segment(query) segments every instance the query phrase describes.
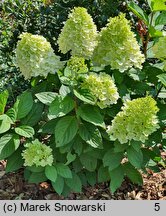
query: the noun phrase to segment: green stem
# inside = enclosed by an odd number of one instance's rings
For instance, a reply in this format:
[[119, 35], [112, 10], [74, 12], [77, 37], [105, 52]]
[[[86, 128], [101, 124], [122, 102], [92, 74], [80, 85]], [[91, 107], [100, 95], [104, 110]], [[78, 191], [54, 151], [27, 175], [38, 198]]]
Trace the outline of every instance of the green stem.
[[157, 98], [160, 93], [162, 88], [163, 88], [163, 84], [162, 83], [158, 90], [154, 98], [157, 99]]
[[81, 119], [80, 118], [77, 114], [78, 106], [77, 102], [77, 98], [74, 94], [73, 92], [75, 105], [74, 108], [77, 119], [79, 125], [81, 123]]

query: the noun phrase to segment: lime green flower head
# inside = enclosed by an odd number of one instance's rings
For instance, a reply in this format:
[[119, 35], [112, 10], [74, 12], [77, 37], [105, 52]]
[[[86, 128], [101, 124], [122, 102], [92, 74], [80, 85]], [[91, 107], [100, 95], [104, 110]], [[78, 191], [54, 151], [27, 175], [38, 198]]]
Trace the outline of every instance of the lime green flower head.
[[52, 149], [44, 144], [43, 144], [37, 140], [36, 140], [31, 143], [27, 143], [25, 146], [26, 148], [23, 152], [22, 154], [23, 158], [25, 161], [24, 166], [31, 166], [35, 165], [36, 166], [40, 166], [44, 167], [48, 165], [52, 166], [53, 160]]
[[76, 74], [81, 74], [86, 73], [88, 72], [88, 68], [86, 64], [85, 63], [85, 59], [81, 57], [72, 56], [67, 63], [68, 69], [69, 67], [71, 71]]
[[91, 74], [87, 76], [83, 83], [81, 87], [83, 89], [87, 89], [91, 94], [94, 98], [95, 104], [99, 106], [102, 109], [107, 107], [111, 105], [109, 104], [116, 104], [119, 97], [119, 95], [117, 91], [117, 89], [112, 79], [108, 74], [102, 73], [98, 74], [94, 73], [91, 73]]
[[148, 96], [147, 97], [135, 99], [131, 101], [127, 101], [122, 108], [122, 112], [121, 110], [115, 117], [112, 122], [112, 125], [108, 127], [108, 132], [114, 139], [118, 139], [121, 144], [126, 143], [131, 140], [146, 142], [144, 141], [147, 140], [149, 135], [151, 134], [159, 128], [158, 121], [156, 114], [158, 111], [158, 109], [156, 105], [156, 102], [152, 97]]
[[26, 79], [30, 79], [28, 78], [39, 76], [43, 76], [45, 77], [50, 73], [54, 74], [57, 70], [61, 68], [63, 64], [60, 61], [60, 57], [55, 55], [52, 48], [51, 47], [50, 43], [42, 36], [37, 35], [33, 35], [29, 33], [24, 33], [20, 35], [21, 40], [18, 42], [16, 50], [16, 58], [17, 64], [25, 78]]
[[166, 36], [162, 37], [160, 37], [158, 42], [153, 46], [153, 50], [155, 57], [164, 61], [164, 70], [166, 70]]
[[93, 21], [91, 16], [90, 16], [85, 8], [79, 7], [75, 7], [71, 12], [68, 17], [68, 19], [65, 24], [58, 39], [59, 50], [64, 54], [71, 50], [72, 57], [73, 56], [84, 57], [85, 59], [89, 59], [92, 55], [94, 48], [95, 47], [97, 42], [96, 43], [97, 30], [96, 26]]
[[108, 23], [106, 27], [103, 28], [99, 34], [98, 40], [98, 44], [94, 51], [94, 53], [92, 59], [94, 63], [93, 64], [106, 66], [107, 65], [111, 65], [112, 69], [117, 69], [121, 72], [123, 72], [131, 67], [142, 68], [142, 64], [145, 60], [144, 55], [140, 52], [140, 48], [137, 42], [134, 34], [131, 30], [131, 28], [129, 24], [129, 21], [125, 18], [125, 14], [121, 13], [118, 17], [110, 18]]

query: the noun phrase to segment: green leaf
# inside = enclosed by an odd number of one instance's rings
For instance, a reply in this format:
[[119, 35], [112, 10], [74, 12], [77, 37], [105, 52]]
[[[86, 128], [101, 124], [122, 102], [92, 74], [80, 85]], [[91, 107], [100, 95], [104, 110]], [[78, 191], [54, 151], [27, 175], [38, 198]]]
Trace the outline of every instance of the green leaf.
[[133, 81], [133, 85], [132, 88], [133, 92], [134, 92], [139, 95], [142, 95], [146, 92], [148, 92], [152, 90], [152, 88], [145, 82], [136, 82], [134, 83]]
[[141, 166], [145, 167], [146, 166], [147, 168], [148, 163], [150, 160], [151, 158], [153, 160], [155, 158], [156, 154], [151, 150], [144, 148], [143, 150], [142, 148], [143, 158], [143, 165]]
[[17, 100], [15, 104], [14, 103], [14, 108], [16, 111], [17, 115], [17, 119], [21, 119], [28, 115], [28, 114], [31, 110], [33, 105], [33, 101], [32, 94], [29, 92], [24, 92], [24, 93], [17, 97]]
[[77, 120], [75, 117], [71, 116], [68, 116], [61, 118], [58, 122], [55, 128], [55, 136], [56, 146], [59, 147], [63, 146], [68, 143], [74, 138], [77, 133], [78, 129], [78, 125]]
[[143, 155], [141, 149], [138, 151], [136, 151], [131, 145], [127, 150], [127, 156], [130, 163], [134, 166], [138, 168], [141, 168], [142, 167], [143, 159]]
[[44, 172], [44, 170], [45, 168], [41, 166], [37, 166], [33, 165], [35, 166], [27, 166], [26, 169], [33, 173], [39, 173]]
[[76, 173], [73, 172], [72, 175], [73, 176], [72, 179], [66, 179], [65, 181], [67, 185], [68, 186], [75, 192], [80, 193], [82, 190], [82, 183], [79, 177]]
[[35, 133], [34, 129], [32, 127], [24, 125], [21, 126], [17, 127], [16, 126], [15, 131], [16, 133], [21, 136], [29, 138], [34, 136], [32, 135], [36, 134]]
[[100, 133], [99, 129], [95, 126], [91, 124], [85, 124], [83, 125], [84, 124], [80, 125], [79, 130], [79, 134], [82, 139], [87, 143], [94, 148], [98, 148], [102, 149], [103, 148], [102, 141], [101, 133]]
[[157, 76], [158, 77], [160, 82], [165, 86], [166, 86], [166, 73], [164, 73]]
[[31, 183], [38, 183], [43, 182], [47, 180], [47, 177], [46, 177], [44, 172], [37, 172], [39, 173], [34, 172], [36, 173], [31, 173], [28, 179], [28, 182]]
[[[60, 147], [59, 150], [60, 153], [63, 154], [71, 151], [75, 138], [73, 140], [64, 146]], [[65, 161], [65, 160], [64, 159], [64, 161]]]
[[59, 94], [63, 97], [64, 97], [70, 93], [70, 88], [68, 86], [62, 85], [59, 90]]
[[5, 108], [8, 98], [9, 94], [7, 90], [6, 90], [0, 93], [0, 115], [3, 114], [4, 114]]
[[121, 165], [119, 166], [118, 167], [114, 169], [109, 172], [111, 178], [110, 187], [112, 193], [114, 193], [121, 185], [124, 179], [124, 172], [122, 167]]
[[111, 149], [104, 155], [103, 162], [104, 167], [108, 166], [110, 171], [111, 170], [112, 170], [119, 166], [121, 163], [121, 161], [123, 157], [123, 152], [119, 152], [115, 153], [113, 149]]
[[[150, 146], [149, 147], [156, 145], [157, 147], [157, 144], [161, 144], [163, 140], [162, 133], [163, 132], [161, 128], [158, 129], [158, 130], [153, 133], [149, 136], [147, 141], [145, 142], [146, 146]], [[165, 109], [162, 111], [165, 112], [166, 107], [166, 103], [165, 105]], [[165, 114], [166, 116], [166, 113]]]
[[53, 119], [45, 123], [42, 127], [38, 132], [40, 133], [49, 134], [54, 134], [55, 132], [55, 127], [58, 121], [58, 119]]
[[74, 142], [73, 147], [73, 148], [76, 154], [80, 155], [82, 153], [83, 149], [83, 142], [81, 138], [79, 137], [81, 136], [76, 136], [73, 140], [73, 144]]
[[114, 152], [116, 153], [120, 152], [124, 152], [124, 149], [125, 151], [128, 147], [128, 143], [126, 144], [122, 144], [118, 141], [116, 140], [114, 143]]
[[114, 69], [113, 74], [115, 81], [115, 83], [121, 84], [123, 82], [124, 76], [119, 70], [115, 70]]
[[76, 154], [72, 154], [71, 152], [68, 152], [67, 157], [67, 161], [65, 165], [68, 165], [76, 159]]
[[15, 171], [19, 169], [23, 166], [24, 161], [21, 154], [22, 153], [22, 149], [20, 148], [18, 148], [14, 153], [7, 158], [7, 162], [6, 169], [5, 168], [6, 173]]
[[109, 171], [108, 173], [108, 168], [106, 167], [101, 166], [98, 171], [98, 183], [102, 183], [110, 180]]
[[86, 154], [82, 154], [80, 157], [80, 160], [82, 164], [88, 171], [92, 172], [96, 169], [97, 165], [97, 159], [93, 157]]
[[164, 12], [160, 13], [158, 17], [157, 17], [155, 21], [155, 25], [165, 25], [166, 23], [166, 11], [162, 11]]
[[77, 173], [81, 171], [83, 167], [79, 159], [78, 158], [72, 163], [73, 169], [76, 173]]
[[36, 125], [39, 121], [41, 118], [43, 111], [44, 105], [42, 103], [38, 102], [39, 103], [34, 103], [32, 108], [31, 110], [26, 117], [21, 120], [21, 124], [26, 125], [28, 125], [32, 127]]
[[6, 113], [6, 115], [8, 115], [11, 119], [14, 123], [15, 122], [17, 118], [17, 114], [15, 109], [14, 108], [10, 108]]
[[[158, 98], [160, 98], [164, 100], [166, 99], [166, 89], [162, 88], [158, 95]], [[165, 121], [165, 123], [166, 123], [166, 122]]]
[[48, 81], [46, 80], [44, 81], [43, 81], [39, 83], [35, 86], [32, 88], [32, 90], [33, 94], [37, 94], [37, 93], [41, 92], [41, 93], [46, 91], [48, 85]]
[[48, 118], [51, 119], [63, 116], [65, 115], [74, 109], [75, 104], [74, 100], [71, 97], [67, 96], [63, 98], [61, 97], [56, 97], [56, 99], [50, 104]]
[[99, 126], [103, 128], [107, 127], [105, 125], [103, 116], [100, 114], [100, 110], [96, 107], [89, 105], [83, 105], [79, 107], [77, 113], [77, 115], [81, 117], [84, 120], [97, 126]]
[[102, 160], [104, 156], [105, 151], [100, 150], [102, 149], [96, 149], [98, 148], [94, 149], [90, 147], [92, 146], [88, 146], [85, 150], [84, 148], [84, 153], [85, 153], [91, 157]]
[[53, 92], [40, 92], [42, 93], [38, 93], [34, 95], [38, 98], [39, 101], [46, 105], [50, 105], [55, 99], [58, 95], [57, 93]]
[[82, 172], [81, 172], [78, 174], [79, 176], [83, 186], [87, 186], [87, 180], [86, 175]]
[[166, 0], [151, 0], [151, 5], [152, 11], [165, 11], [166, 9]]
[[55, 182], [51, 182], [54, 189], [59, 195], [61, 195], [63, 191], [64, 187], [64, 179], [60, 176], [58, 176]]
[[163, 31], [161, 31], [157, 29], [156, 29], [152, 26], [149, 27], [149, 32], [151, 37], [159, 37], [163, 36]]
[[55, 182], [57, 178], [57, 171], [55, 167], [53, 166], [46, 166], [45, 169], [45, 174], [47, 178], [53, 182]]
[[145, 65], [144, 69], [143, 67], [143, 72], [146, 74], [148, 82], [153, 83], [156, 85], [158, 82], [157, 76], [163, 72], [162, 70], [156, 67], [152, 66], [148, 64], [149, 65]]
[[166, 114], [165, 110], [166, 108], [166, 104], [163, 104], [158, 101], [157, 106], [159, 109], [158, 116], [160, 121], [165, 120], [166, 118]]
[[8, 115], [4, 114], [2, 115], [0, 115], [0, 134], [4, 133], [10, 129], [12, 123], [13, 123], [11, 119]]
[[142, 142], [140, 141], [131, 140], [130, 143], [130, 144], [138, 153], [140, 151], [142, 144]]
[[72, 79], [72, 70], [67, 66], [66, 68], [65, 66], [64, 72], [64, 76], [70, 79]]
[[131, 165], [131, 164], [127, 162], [128, 163], [123, 164], [123, 168], [124, 172], [130, 180], [134, 183], [139, 184], [137, 185], [141, 185], [143, 184], [143, 180], [141, 175], [137, 170], [136, 168]]
[[86, 178], [88, 183], [92, 186], [94, 186], [97, 182], [97, 177], [96, 172], [88, 172], [87, 170], [86, 174]]
[[132, 2], [131, 2], [129, 3], [128, 4], [129, 9], [130, 8], [132, 12], [142, 20], [146, 23], [144, 24], [148, 24], [149, 22], [148, 16], [136, 3]]
[[24, 170], [24, 178], [27, 182], [31, 174], [31, 170], [30, 172], [26, 167]]
[[149, 6], [152, 11], [151, 4], [151, 0], [147, 0]]
[[60, 194], [64, 197], [68, 197], [70, 195], [71, 191], [71, 190], [65, 183], [62, 194]]
[[118, 89], [120, 90], [118, 91], [121, 98], [126, 95], [128, 94], [128, 90], [127, 86], [123, 83], [121, 85], [120, 84]]
[[7, 134], [3, 136], [0, 139], [0, 160], [3, 160], [11, 155], [16, 151], [20, 144], [19, 136], [15, 134], [14, 135], [12, 134]]
[[94, 104], [94, 99], [92, 95], [88, 92], [84, 91], [86, 90], [82, 91], [84, 90], [81, 91], [80, 89], [80, 91], [76, 90], [78, 91], [74, 90], [74, 94], [77, 98], [86, 103], [94, 105], [95, 103]]
[[61, 163], [57, 163], [55, 167], [56, 167], [57, 171], [57, 173], [61, 176], [65, 178], [72, 178], [72, 173], [68, 166], [65, 165]]

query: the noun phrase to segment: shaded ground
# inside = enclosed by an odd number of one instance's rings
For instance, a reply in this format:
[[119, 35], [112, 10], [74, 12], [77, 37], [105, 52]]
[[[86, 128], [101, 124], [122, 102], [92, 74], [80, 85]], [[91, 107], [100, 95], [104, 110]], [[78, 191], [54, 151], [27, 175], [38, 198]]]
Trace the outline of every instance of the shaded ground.
[[147, 175], [143, 175], [144, 184], [142, 187], [132, 184], [127, 178], [123, 183], [120, 189], [118, 189], [116, 193], [112, 194], [110, 192], [107, 183], [103, 184], [96, 185], [93, 187], [87, 187], [83, 188], [83, 193], [80, 194], [72, 193], [66, 198], [57, 195], [53, 190], [49, 183], [45, 182], [38, 185], [34, 184], [30, 184], [24, 181], [23, 176], [23, 172], [21, 169], [19, 172], [7, 174], [5, 176], [3, 161], [0, 161], [0, 200], [17, 200], [15, 199], [24, 200], [56, 200], [63, 199], [80, 200], [95, 199], [108, 200], [112, 199], [113, 200], [166, 200], [166, 170], [162, 170], [158, 173], [149, 172]]

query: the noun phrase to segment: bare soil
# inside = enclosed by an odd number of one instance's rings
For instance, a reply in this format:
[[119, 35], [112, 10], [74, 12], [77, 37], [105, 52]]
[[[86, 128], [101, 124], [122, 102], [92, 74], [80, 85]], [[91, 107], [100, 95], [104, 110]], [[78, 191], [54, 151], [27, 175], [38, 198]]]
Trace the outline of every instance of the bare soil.
[[120, 188], [113, 194], [110, 193], [109, 187], [108, 183], [98, 184], [93, 187], [89, 186], [83, 188], [83, 193], [72, 193], [67, 197], [60, 196], [56, 194], [51, 186], [48, 182], [44, 182], [39, 184], [31, 184], [25, 181], [23, 177], [23, 170], [21, 169], [15, 173], [5, 174], [4, 168], [5, 166], [5, 161], [0, 161], [0, 200], [60, 200], [64, 199], [75, 200], [89, 200], [87, 199], [96, 200], [166, 200], [166, 170], [162, 169], [159, 173], [155, 173], [149, 170], [148, 174], [143, 174], [143, 179], [144, 183], [142, 187], [131, 183], [128, 179], [125, 180]]

